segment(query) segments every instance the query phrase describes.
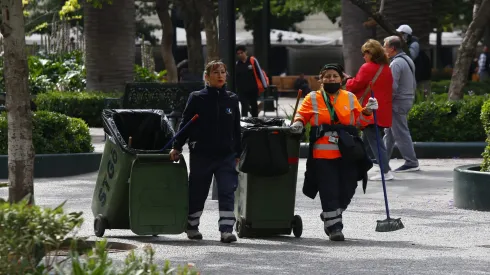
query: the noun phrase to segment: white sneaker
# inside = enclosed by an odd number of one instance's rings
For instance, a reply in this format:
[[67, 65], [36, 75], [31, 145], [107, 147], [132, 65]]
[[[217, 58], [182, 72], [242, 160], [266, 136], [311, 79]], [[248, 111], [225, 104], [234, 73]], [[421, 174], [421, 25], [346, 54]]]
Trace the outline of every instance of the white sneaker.
[[[390, 172], [392, 171], [388, 171], [388, 172], [384, 174], [384, 177], [385, 181], [393, 180], [394, 179], [394, 175]], [[371, 181], [381, 181], [382, 179], [381, 174], [378, 174], [370, 178]]]

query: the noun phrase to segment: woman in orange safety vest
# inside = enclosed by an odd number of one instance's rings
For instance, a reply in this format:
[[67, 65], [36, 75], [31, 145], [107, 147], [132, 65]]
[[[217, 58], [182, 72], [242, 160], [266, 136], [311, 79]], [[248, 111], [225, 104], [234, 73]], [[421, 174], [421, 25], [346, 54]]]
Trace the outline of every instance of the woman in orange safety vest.
[[371, 162], [363, 166], [367, 158], [358, 131], [358, 127], [364, 127], [373, 123], [372, 111], [378, 109], [378, 104], [375, 98], [370, 98], [365, 108], [362, 108], [354, 94], [340, 88], [343, 80], [343, 67], [337, 64], [326, 64], [320, 72], [320, 78], [321, 86], [320, 90], [309, 93], [304, 99], [294, 118], [294, 122], [291, 127], [291, 131], [295, 133], [301, 133], [308, 122], [312, 126], [310, 132], [310, 152], [307, 163], [303, 193], [313, 199], [319, 192], [323, 211], [320, 216], [324, 223], [324, 229], [330, 240], [335, 241], [344, 241], [342, 214], [350, 203], [355, 192], [360, 173], [365, 175], [372, 166]]

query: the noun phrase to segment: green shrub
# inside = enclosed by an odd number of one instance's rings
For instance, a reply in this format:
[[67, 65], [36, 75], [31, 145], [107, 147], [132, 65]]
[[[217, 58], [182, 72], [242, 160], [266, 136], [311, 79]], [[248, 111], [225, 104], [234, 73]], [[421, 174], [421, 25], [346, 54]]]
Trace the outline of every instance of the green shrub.
[[[78, 153], [93, 152], [94, 149], [91, 143], [91, 138], [88, 126], [83, 120], [66, 116], [62, 114], [45, 111], [38, 111], [33, 114], [33, 142], [36, 155], [37, 154], [72, 153]], [[8, 146], [7, 141], [7, 120], [6, 113], [0, 114], [0, 154], [6, 155]]]
[[[123, 93], [82, 92], [47, 92], [49, 93], [39, 94], [34, 101], [37, 105], [38, 110], [44, 110], [64, 114], [69, 116], [83, 119], [90, 127], [102, 127], [102, 111], [106, 108], [104, 99], [109, 98], [121, 98]], [[118, 105], [111, 105], [107, 108], [118, 108]]]
[[21, 202], [12, 204], [5, 202], [0, 202], [0, 269], [3, 274], [42, 274], [43, 267], [38, 264], [49, 251], [59, 248], [68, 234], [76, 227], [80, 227], [83, 222], [81, 217], [82, 213], [73, 213], [65, 214], [62, 209], [62, 205], [53, 209], [47, 208], [43, 208], [33, 205], [27, 205], [27, 199]]
[[[475, 95], [482, 95], [490, 93], [490, 82], [486, 81], [482, 82], [475, 82], [469, 81], [463, 88], [463, 92], [467, 97], [471, 92]], [[443, 80], [439, 81], [432, 81], [431, 84], [431, 93], [434, 94], [447, 94], [450, 86], [450, 80]]]
[[147, 68], [135, 64], [134, 66], [135, 72], [134, 78], [134, 82], [166, 82], [165, 78], [164, 77], [166, 76], [167, 72], [166, 70], [161, 71], [158, 73], [154, 72], [150, 72]]
[[[93, 249], [81, 238], [67, 236], [74, 230], [81, 227], [83, 223], [82, 212], [63, 213], [63, 204], [53, 209], [32, 205], [27, 205], [27, 199], [19, 203], [10, 204], [4, 201], [0, 202], [0, 266], [1, 274], [9, 274], [13, 275], [22, 274], [44, 275], [53, 274], [61, 275], [70, 274], [86, 275], [93, 274], [148, 274], [157, 275], [162, 274], [195, 275], [200, 273], [190, 264], [184, 266], [172, 267], [169, 261], [165, 261], [164, 267], [159, 267], [154, 262], [154, 252], [149, 244], [144, 247], [142, 255], [138, 255], [132, 250], [127, 256], [124, 265], [114, 266], [109, 256], [109, 244], [104, 240], [95, 242]], [[68, 261], [60, 257], [54, 257], [59, 250], [69, 248]]]
[[[29, 80], [29, 92], [34, 95], [54, 90], [71, 91], [81, 91], [85, 89], [86, 81], [86, 73], [83, 61], [83, 53], [80, 51], [74, 51], [64, 54], [41, 54], [28, 56]], [[3, 58], [0, 58], [0, 91], [5, 92], [3, 73]]]
[[430, 101], [417, 104], [413, 106], [408, 116], [408, 122], [413, 141], [434, 142], [432, 141], [446, 142], [485, 141], [485, 134], [479, 119], [481, 110], [485, 97], [479, 96], [470, 96], [459, 102], [441, 101]]
[[483, 154], [482, 155], [484, 159], [482, 164], [481, 171], [488, 172], [490, 172], [490, 100], [488, 100], [483, 104], [481, 112], [481, 116], [480, 116], [483, 127], [487, 136], [486, 143], [487, 141], [487, 145]]

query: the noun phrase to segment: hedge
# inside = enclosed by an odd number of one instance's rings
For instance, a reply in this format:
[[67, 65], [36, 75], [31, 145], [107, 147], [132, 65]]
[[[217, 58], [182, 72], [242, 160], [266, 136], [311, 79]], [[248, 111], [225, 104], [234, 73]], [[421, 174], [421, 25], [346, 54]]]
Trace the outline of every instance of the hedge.
[[486, 141], [487, 145], [483, 154], [482, 153], [483, 158], [483, 162], [481, 167], [481, 171], [488, 172], [490, 172], [490, 100], [487, 100], [482, 107], [480, 119], [485, 130], [487, 137]]
[[123, 93], [82, 92], [59, 92], [55, 91], [53, 92], [49, 92], [37, 95], [34, 101], [36, 103], [38, 110], [43, 110], [60, 113], [72, 117], [81, 118], [91, 127], [102, 127], [102, 120], [101, 116], [103, 108], [118, 108], [118, 106], [111, 105], [108, 107], [105, 106], [104, 99], [109, 98], [121, 98]]
[[[37, 154], [75, 153], [82, 153], [93, 152], [94, 149], [91, 143], [91, 136], [87, 124], [82, 120], [77, 118], [73, 118], [62, 114], [45, 111], [38, 111], [33, 113], [33, 142], [36, 155]], [[4, 155], [8, 155], [8, 140], [7, 129], [8, 129], [6, 113], [0, 114], [0, 154]]]
[[[470, 81], [463, 87], [463, 91], [465, 95], [468, 95], [470, 90], [471, 91], [476, 95], [482, 95], [488, 93], [490, 93], [490, 82], [488, 81], [478, 82], [474, 82]], [[449, 89], [450, 84], [451, 80], [442, 80], [440, 81], [432, 81], [431, 84], [431, 93], [434, 94], [447, 94]]]
[[485, 141], [485, 134], [480, 119], [481, 108], [487, 96], [469, 96], [460, 101], [431, 101], [419, 103], [414, 105], [408, 115], [408, 122], [413, 141], [434, 142], [432, 141], [443, 142], [456, 142], [481, 141]]

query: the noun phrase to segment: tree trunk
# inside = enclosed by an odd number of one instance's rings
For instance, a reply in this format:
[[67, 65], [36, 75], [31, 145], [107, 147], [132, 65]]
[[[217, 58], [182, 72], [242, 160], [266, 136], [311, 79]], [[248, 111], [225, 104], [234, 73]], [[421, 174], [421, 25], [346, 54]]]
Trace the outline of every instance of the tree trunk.
[[173, 54], [172, 48], [173, 42], [173, 34], [174, 36], [173, 26], [171, 18], [169, 14], [169, 0], [156, 0], [156, 11], [162, 26], [161, 52], [165, 67], [167, 71], [167, 82], [172, 83], [178, 83], [178, 76], [176, 64]]
[[464, 95], [462, 89], [466, 85], [467, 81], [468, 68], [470, 67], [471, 62], [475, 55], [478, 42], [483, 37], [485, 25], [489, 21], [490, 7], [490, 0], [481, 0], [483, 1], [476, 0], [474, 6], [473, 19], [468, 28], [465, 34], [465, 36], [458, 50], [458, 53], [453, 72], [449, 89], [449, 100], [458, 100], [462, 99]]
[[373, 37], [373, 30], [362, 26], [364, 22], [368, 21], [368, 15], [362, 10], [348, 0], [342, 0], [341, 14], [342, 22], [343, 52], [345, 70], [347, 74], [354, 76], [360, 67], [364, 62], [361, 52], [361, 47], [367, 39]]
[[4, 74], [6, 94], [6, 105], [8, 124], [8, 163], [9, 201], [12, 203], [18, 202], [26, 196], [30, 194], [29, 204], [34, 202], [33, 174], [34, 168], [34, 158], [35, 154], [32, 139], [32, 115], [30, 105], [30, 94], [28, 88], [28, 66], [25, 45], [25, 41], [24, 18], [21, 0], [2, 0], [2, 24], [0, 27], [4, 42]]
[[104, 91], [124, 91], [126, 82], [134, 82], [135, 48], [135, 4], [134, 0], [118, 0], [111, 3], [113, 4], [103, 4], [103, 8], [96, 8], [92, 6], [92, 2], [84, 2], [84, 28], [86, 43], [86, 47], [85, 51], [86, 55], [85, 61], [87, 74], [86, 78], [87, 84], [87, 90]]
[[442, 33], [443, 31], [442, 26], [437, 29], [436, 38], [436, 67], [437, 69], [441, 69], [443, 67], [442, 62], [442, 49], [443, 51], [442, 42]]
[[202, 76], [204, 68], [204, 61], [202, 49], [201, 26], [201, 15], [198, 8], [197, 1], [203, 1], [201, 0], [182, 0], [178, 2], [180, 2], [183, 14], [184, 20], [184, 27], [186, 31], [187, 44], [188, 58], [188, 67], [190, 73], [196, 76]]
[[216, 11], [214, 5], [215, 0], [201, 0], [197, 2], [200, 11], [203, 18], [204, 28], [206, 35], [206, 58], [207, 62], [214, 60], [219, 59], [218, 32], [217, 19]]

